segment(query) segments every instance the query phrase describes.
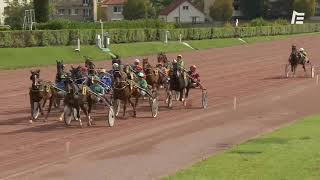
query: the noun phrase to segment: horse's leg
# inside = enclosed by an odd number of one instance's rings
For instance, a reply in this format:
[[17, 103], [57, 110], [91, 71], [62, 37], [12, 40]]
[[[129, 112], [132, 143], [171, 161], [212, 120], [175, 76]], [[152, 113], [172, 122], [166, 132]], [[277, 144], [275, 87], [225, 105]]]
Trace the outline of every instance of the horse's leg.
[[[78, 106], [76, 107], [77, 117], [76, 118], [78, 119], [79, 123], [80, 126], [83, 127], [81, 118], [80, 117], [80, 107]], [[73, 113], [73, 109], [71, 108], [72, 113]]]
[[87, 110], [88, 117], [87, 115], [88, 119], [88, 123], [89, 121], [92, 122], [93, 126], [95, 124], [93, 120], [92, 120], [90, 115], [91, 113], [93, 102], [91, 98], [88, 98], [88, 103], [87, 101], [88, 105], [88, 112]]
[[42, 108], [44, 108], [47, 101], [47, 98], [45, 98], [43, 104], [42, 103]]
[[[92, 126], [91, 119], [89, 115], [88, 111], [84, 105], [85, 104], [81, 104], [80, 106], [81, 110], [85, 113], [86, 116], [88, 121], [87, 125], [90, 126]], [[79, 114], [79, 122], [80, 120], [80, 113]], [[78, 110], [80, 111], [80, 109]]]
[[34, 102], [31, 95], [30, 94], [30, 98], [31, 112], [31, 120], [28, 122], [33, 123], [34, 119], [35, 120], [33, 116]]
[[136, 96], [135, 99], [135, 107], [137, 107], [138, 106], [139, 96]]
[[[128, 100], [124, 100], [123, 103], [124, 101], [123, 110], [123, 117], [125, 117], [126, 109], [126, 107]], [[129, 97], [129, 99], [130, 99], [130, 98]]]
[[53, 103], [54, 99], [55, 100], [52, 95], [49, 100], [49, 105], [48, 109], [47, 114], [44, 121], [46, 121], [51, 111], [51, 110]]
[[43, 108], [41, 106], [41, 101], [39, 101], [38, 104], [41, 116], [42, 115], [44, 115], [43, 110]]
[[[133, 109], [133, 117], [136, 117], [136, 106], [135, 105], [130, 98], [128, 100], [131, 105]], [[138, 98], [137, 96], [136, 99], [136, 103], [138, 99]]]

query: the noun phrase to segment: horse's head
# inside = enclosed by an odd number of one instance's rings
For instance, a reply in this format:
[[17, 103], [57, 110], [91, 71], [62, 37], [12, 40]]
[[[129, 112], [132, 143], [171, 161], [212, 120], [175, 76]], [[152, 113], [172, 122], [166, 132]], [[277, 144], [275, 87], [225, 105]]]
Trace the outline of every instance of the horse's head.
[[114, 76], [113, 86], [116, 88], [122, 88], [127, 85], [126, 77], [125, 73], [124, 73], [120, 71], [115, 71], [114, 74], [113, 78]]
[[35, 87], [39, 85], [40, 71], [39, 69], [34, 71], [33, 70], [29, 71], [31, 72], [30, 80], [32, 81], [32, 87]]
[[64, 71], [64, 66], [65, 68], [63, 60], [59, 61], [57, 59], [56, 64], [57, 70], [57, 74], [62, 74]]
[[65, 77], [65, 82], [64, 80], [65, 86], [65, 91], [69, 94], [73, 94], [77, 91], [76, 88], [75, 84], [72, 78], [72, 75], [69, 73], [67, 73]]
[[84, 81], [83, 77], [84, 77], [83, 75], [81, 66], [79, 66], [75, 68], [72, 66], [71, 65], [70, 74], [71, 72], [70, 77], [76, 81], [76, 83], [80, 84]]

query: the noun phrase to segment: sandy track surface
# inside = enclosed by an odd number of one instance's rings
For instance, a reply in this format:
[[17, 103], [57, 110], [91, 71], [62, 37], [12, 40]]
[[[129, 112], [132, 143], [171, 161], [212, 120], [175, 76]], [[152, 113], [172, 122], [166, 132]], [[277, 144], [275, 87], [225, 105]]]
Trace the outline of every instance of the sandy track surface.
[[[66, 128], [63, 123], [56, 121], [60, 113], [56, 110], [52, 113], [48, 123], [44, 123], [40, 121], [32, 125], [28, 125], [29, 115], [28, 89], [30, 85], [28, 69], [0, 72], [0, 81], [2, 85], [0, 89], [0, 140], [1, 144], [0, 159], [0, 178], [7, 179], [134, 179], [153, 179], [173, 172], [209, 155], [226, 149], [249, 138], [265, 133], [289, 123], [298, 118], [319, 112], [316, 103], [320, 101], [320, 96], [317, 92], [319, 87], [315, 83], [315, 79], [308, 79], [301, 77], [293, 79], [284, 79], [280, 76], [284, 74], [284, 65], [287, 60], [291, 44], [294, 43], [307, 49], [314, 64], [318, 64], [320, 38], [316, 36], [308, 36], [293, 39], [219, 49], [190, 52], [182, 54], [188, 65], [196, 64], [201, 74], [203, 83], [207, 87], [209, 95], [209, 107], [205, 110], [201, 109], [201, 92], [197, 90], [191, 92], [190, 97], [193, 107], [185, 110], [180, 102], [175, 102], [172, 110], [167, 109], [162, 101], [158, 118], [153, 119], [145, 101], [138, 109], [138, 119], [129, 117], [117, 120], [115, 128], [107, 128], [104, 119], [106, 112], [102, 109], [95, 110], [93, 115], [98, 124], [93, 127], [80, 129], [75, 122], [71, 128]], [[42, 79], [53, 80], [55, 72], [55, 67], [41, 68]], [[239, 104], [237, 111], [233, 110], [233, 97], [237, 97]], [[110, 67], [110, 61], [98, 63], [100, 67]], [[151, 56], [151, 60], [155, 60], [155, 56]], [[172, 59], [176, 54], [169, 55]], [[303, 76], [301, 68], [299, 74]]]

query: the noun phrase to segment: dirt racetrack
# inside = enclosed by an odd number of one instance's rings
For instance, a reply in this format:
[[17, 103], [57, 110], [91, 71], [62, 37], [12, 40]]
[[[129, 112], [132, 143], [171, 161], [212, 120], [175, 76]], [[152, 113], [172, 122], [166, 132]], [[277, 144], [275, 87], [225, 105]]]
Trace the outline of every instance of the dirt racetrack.
[[[39, 121], [31, 125], [28, 122], [29, 118], [29, 111], [28, 88], [31, 83], [29, 79], [29, 69], [13, 70], [0, 72], [0, 172], [0, 179], [117, 179], [153, 179], [172, 173], [193, 163], [211, 154], [227, 149], [233, 145], [287, 124], [299, 118], [319, 112], [318, 105], [320, 98], [315, 80], [298, 77], [294, 79], [286, 79], [282, 78], [290, 49], [292, 43], [296, 43], [298, 47], [305, 47], [314, 65], [320, 64], [319, 58], [320, 36], [307, 36], [285, 40], [219, 49], [206, 50], [182, 53], [187, 65], [196, 64], [200, 73], [202, 82], [208, 90], [209, 96], [209, 107], [205, 110], [200, 108], [200, 91], [191, 91], [190, 97], [193, 107], [185, 110], [180, 102], [175, 102], [172, 110], [167, 109], [162, 101], [158, 118], [152, 119], [146, 103], [138, 108], [137, 118], [128, 118], [116, 120], [116, 126], [112, 128], [107, 128], [104, 121], [105, 113], [102, 109], [94, 111], [93, 116], [97, 122], [97, 126], [81, 129], [75, 122], [71, 128], [66, 128], [63, 123], [56, 121], [60, 113], [56, 110], [52, 113], [47, 124]], [[55, 72], [55, 66], [40, 68], [42, 79], [53, 80]], [[238, 97], [239, 105], [237, 110], [233, 111], [233, 97]], [[98, 67], [110, 67], [110, 61], [98, 63]], [[299, 66], [299, 74], [303, 76], [302, 70]], [[178, 54], [169, 54], [170, 59]], [[156, 60], [153, 55], [151, 59]]]

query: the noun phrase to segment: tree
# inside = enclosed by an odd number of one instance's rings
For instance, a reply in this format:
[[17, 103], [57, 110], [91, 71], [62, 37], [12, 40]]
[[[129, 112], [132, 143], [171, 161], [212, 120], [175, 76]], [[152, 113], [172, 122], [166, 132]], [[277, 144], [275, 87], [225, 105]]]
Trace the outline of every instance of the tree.
[[125, 19], [132, 20], [146, 18], [148, 18], [153, 15], [152, 13], [154, 12], [150, 2], [149, 0], [128, 0], [124, 5], [123, 11], [123, 15]]
[[294, 0], [279, 0], [275, 1], [267, 1], [266, 3], [266, 7], [265, 16], [268, 18], [288, 18], [292, 15], [293, 5]]
[[35, 0], [33, 1], [35, 12], [35, 14], [36, 22], [40, 23], [47, 22], [49, 20], [50, 8], [49, 4], [49, 0]]
[[5, 14], [5, 24], [10, 25], [12, 29], [22, 29], [22, 28], [24, 17], [25, 10], [30, 9], [32, 9], [32, 5], [28, 3], [24, 2], [25, 3], [18, 3], [20, 2], [16, 0], [14, 1], [10, 1], [8, 5], [5, 9], [4, 16]]
[[312, 16], [314, 16], [315, 12], [316, 12], [316, 8], [317, 4], [316, 0], [295, 0], [293, 4], [293, 9], [298, 12], [303, 12], [305, 13], [305, 17], [308, 18]]
[[216, 0], [213, 5], [213, 6], [210, 7], [210, 16], [213, 20], [224, 21], [228, 20], [232, 17], [233, 11], [233, 0]]
[[258, 17], [262, 17], [264, 14], [265, 5], [265, 1], [263, 0], [241, 0], [240, 3], [240, 8], [242, 12], [245, 16], [246, 17], [250, 19], [253, 19]]

